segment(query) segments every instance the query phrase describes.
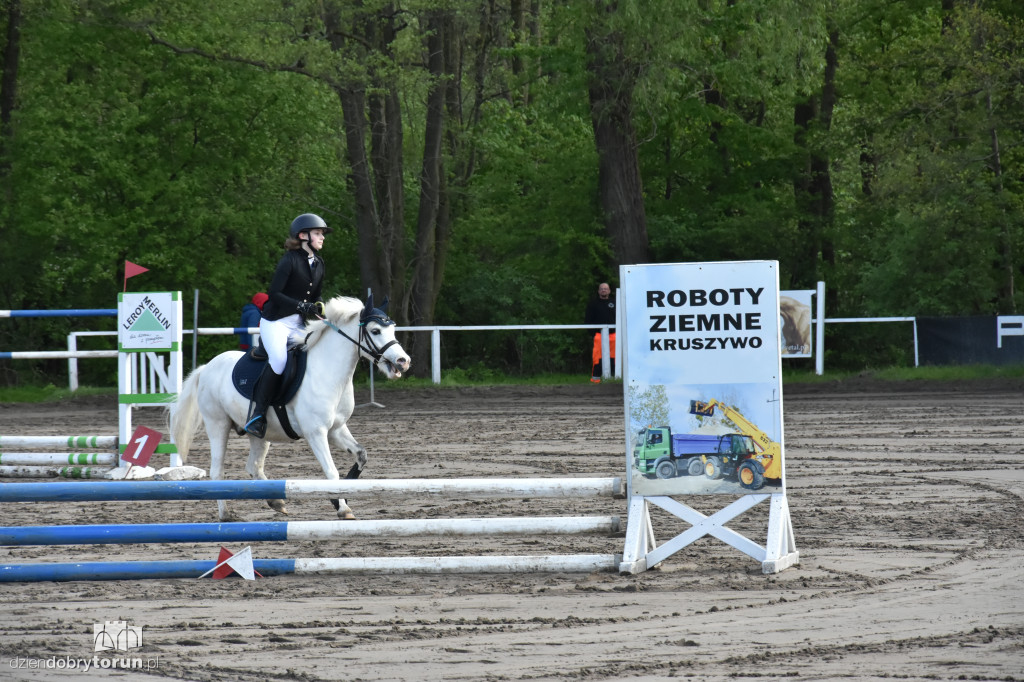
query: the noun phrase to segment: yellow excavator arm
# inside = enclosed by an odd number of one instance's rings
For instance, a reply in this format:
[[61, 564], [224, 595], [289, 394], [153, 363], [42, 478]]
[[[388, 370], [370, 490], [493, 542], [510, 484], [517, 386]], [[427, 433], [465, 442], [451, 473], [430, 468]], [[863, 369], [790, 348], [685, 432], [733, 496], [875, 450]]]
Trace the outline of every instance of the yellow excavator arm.
[[723, 415], [733, 423], [742, 434], [750, 436], [761, 452], [757, 458], [765, 469], [764, 477], [776, 479], [781, 478], [781, 446], [734, 408], [715, 399], [706, 402], [691, 400], [690, 413], [700, 416], [713, 416], [716, 407], [722, 411]]

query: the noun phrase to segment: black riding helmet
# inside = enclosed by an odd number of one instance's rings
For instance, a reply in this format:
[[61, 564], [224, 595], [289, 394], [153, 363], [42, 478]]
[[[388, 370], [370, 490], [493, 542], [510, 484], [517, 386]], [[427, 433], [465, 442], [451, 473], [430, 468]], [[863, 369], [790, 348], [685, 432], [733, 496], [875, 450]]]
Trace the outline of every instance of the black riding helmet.
[[297, 239], [300, 232], [316, 229], [321, 229], [325, 235], [329, 234], [333, 231], [320, 216], [310, 213], [304, 213], [295, 218], [291, 224], [290, 231], [290, 236]]

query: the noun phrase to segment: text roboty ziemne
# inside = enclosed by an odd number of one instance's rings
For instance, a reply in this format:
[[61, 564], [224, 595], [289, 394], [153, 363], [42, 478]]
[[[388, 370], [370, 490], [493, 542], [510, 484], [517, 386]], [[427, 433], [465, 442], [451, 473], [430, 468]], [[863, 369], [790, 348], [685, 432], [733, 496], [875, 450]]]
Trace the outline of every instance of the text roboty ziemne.
[[[762, 313], [750, 311], [749, 306], [757, 306], [765, 288], [736, 287], [732, 288], [673, 290], [667, 291], [649, 290], [645, 293], [650, 322], [649, 331], [653, 336], [649, 339], [650, 351], [725, 350], [752, 348], [760, 348], [763, 344], [762, 336], [755, 334], [738, 334], [733, 332], [759, 332], [762, 328]], [[727, 311], [723, 308], [747, 307], [746, 311]], [[683, 335], [669, 338], [669, 334]]]

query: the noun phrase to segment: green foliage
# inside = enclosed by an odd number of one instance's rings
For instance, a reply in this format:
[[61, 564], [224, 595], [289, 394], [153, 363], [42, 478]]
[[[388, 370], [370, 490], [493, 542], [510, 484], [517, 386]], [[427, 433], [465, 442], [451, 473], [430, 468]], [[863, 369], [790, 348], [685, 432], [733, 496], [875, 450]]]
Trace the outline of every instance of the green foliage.
[[842, 83], [853, 99], [841, 134], [850, 142], [846, 179], [853, 187], [868, 174], [871, 194], [846, 194], [850, 230], [839, 238], [860, 278], [851, 280], [849, 301], [858, 301], [858, 309], [871, 314], [989, 314], [1012, 311], [1022, 300], [1018, 292], [1006, 293], [1010, 277], [1020, 271], [1022, 224], [1020, 175], [1008, 170], [1019, 167], [1022, 130], [1017, 113], [1021, 106], [1020, 76], [1024, 73], [1024, 22], [963, 2], [945, 18], [927, 6], [880, 5], [876, 10], [886, 19], [879, 23], [862, 22], [855, 29], [857, 51], [853, 51]]
[[[127, 284], [135, 290], [199, 290], [203, 326], [234, 326], [243, 303], [266, 285], [293, 216], [313, 208], [344, 229], [344, 181], [338, 170], [338, 138], [324, 133], [340, 124], [335, 98], [315, 82], [290, 74], [266, 73], [247, 65], [182, 56], [154, 45], [138, 32], [85, 15], [43, 14], [23, 32], [21, 97], [16, 115], [9, 189], [12, 199], [2, 240], [6, 252], [32, 254], [0, 272], [0, 293], [17, 308], [115, 307], [126, 258], [150, 270]], [[327, 260], [335, 265], [325, 290], [352, 292], [358, 285], [352, 254], [353, 234], [341, 228], [324, 247]], [[87, 323], [34, 323], [31, 329], [52, 344], [69, 328], [88, 328]], [[212, 353], [234, 345], [231, 338], [203, 344]]]
[[[17, 98], [0, 171], [0, 247], [7, 256], [0, 271], [0, 308], [114, 308], [126, 258], [148, 268], [128, 289], [183, 291], [187, 326], [235, 326], [242, 305], [266, 284], [293, 216], [312, 209], [337, 229], [326, 242], [327, 294], [362, 294], [353, 194], [339, 90], [393, 83], [403, 110], [403, 182], [409, 198], [417, 194], [429, 76], [424, 69], [424, 15], [441, 8], [452, 13], [461, 38], [446, 123], [445, 159], [452, 225], [434, 322], [447, 325], [577, 324], [597, 281], [617, 282], [618, 266], [600, 215], [595, 147], [587, 95], [586, 41], [614, 35], [635, 80], [633, 109], [652, 258], [656, 262], [779, 259], [783, 289], [809, 287], [809, 273], [821, 273], [829, 288], [828, 316], [995, 314], [1020, 310], [1024, 232], [1024, 88], [1024, 9], [1010, 0], [959, 2], [946, 14], [935, 0], [620, 1], [609, 14], [601, 2], [540, 3], [534, 33], [512, 25], [512, 5], [451, 0], [328, 2], [99, 0], [94, 2], [24, 0]], [[463, 332], [444, 337], [444, 365], [476, 378], [552, 372], [586, 376], [589, 342], [585, 332]], [[903, 329], [882, 339], [864, 328], [829, 330], [827, 366], [846, 368], [912, 364]], [[110, 318], [47, 319], [0, 323], [0, 349], [61, 349], [72, 330], [111, 330]], [[402, 17], [395, 40], [385, 45], [328, 33], [329, 12], [347, 27], [392, 8]], [[796, 103], [822, 103], [829, 37], [838, 45], [835, 108], [831, 123], [794, 127]], [[831, 216], [814, 215], [796, 189], [808, 172], [808, 155], [824, 158], [835, 201]], [[66, 360], [0, 364], [0, 384], [62, 382]], [[235, 345], [234, 337], [200, 337], [198, 362]], [[84, 378], [103, 384], [111, 373], [99, 363], [81, 363]], [[412, 243], [416, 213], [406, 201], [407, 242]], [[82, 348], [110, 348], [108, 339], [83, 341]], [[199, 321], [190, 313], [198, 289]], [[805, 227], [821, 220], [817, 237]]]

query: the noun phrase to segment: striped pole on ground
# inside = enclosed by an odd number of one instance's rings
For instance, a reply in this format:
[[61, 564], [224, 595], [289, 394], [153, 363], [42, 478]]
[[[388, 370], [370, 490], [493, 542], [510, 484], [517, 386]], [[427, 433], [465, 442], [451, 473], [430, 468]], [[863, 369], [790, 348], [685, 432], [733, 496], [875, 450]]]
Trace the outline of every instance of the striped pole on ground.
[[437, 535], [551, 534], [613, 533], [620, 531], [620, 519], [616, 516], [595, 517], [492, 517], [488, 518], [367, 520], [358, 521], [257, 522], [169, 524], [133, 524], [0, 527], [0, 546], [209, 542], [292, 541], [324, 540], [340, 537], [359, 537]]
[[[264, 577], [288, 574], [425, 574], [460, 573], [591, 572], [617, 570], [622, 556], [617, 554], [598, 554], [592, 555], [500, 556], [361, 558], [253, 559], [254, 570]], [[0, 582], [11, 582], [125, 580], [174, 578], [196, 578], [212, 570], [218, 563], [212, 560], [200, 561], [176, 561], [98, 562], [0, 565]]]
[[117, 450], [117, 436], [98, 436], [88, 435], [66, 436], [32, 436], [0, 435], [0, 449], [36, 447], [41, 448], [61, 448], [65, 447], [77, 449], [94, 448]]
[[78, 483], [61, 482], [45, 483], [14, 483], [0, 486], [0, 502], [37, 501], [188, 500], [269, 499], [311, 499], [329, 497], [343, 497], [370, 493], [425, 494], [452, 496], [515, 497], [573, 497], [618, 496], [622, 495], [622, 478], [518, 479], [350, 479], [334, 480], [166, 481], [121, 481]]

